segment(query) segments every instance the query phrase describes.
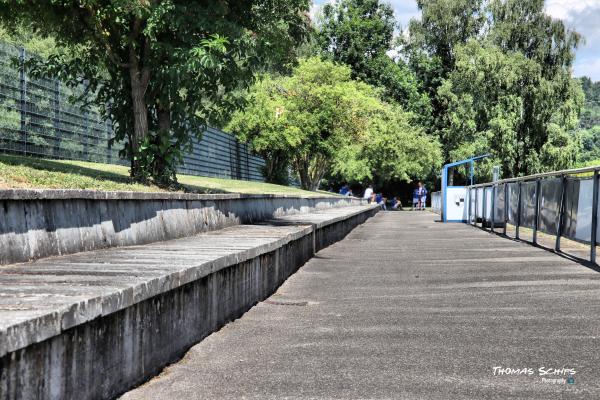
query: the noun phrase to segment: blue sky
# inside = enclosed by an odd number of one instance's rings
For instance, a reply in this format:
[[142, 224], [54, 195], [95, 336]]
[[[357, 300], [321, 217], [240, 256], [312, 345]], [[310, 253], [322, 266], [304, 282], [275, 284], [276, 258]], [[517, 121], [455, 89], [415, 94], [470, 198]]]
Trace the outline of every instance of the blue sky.
[[[569, 28], [574, 28], [585, 37], [585, 43], [578, 48], [576, 61], [574, 67], [574, 76], [588, 76], [599, 82], [600, 80], [600, 0], [546, 0], [546, 9], [547, 13], [556, 18], [563, 20]], [[419, 13], [414, 0], [393, 0], [389, 2], [394, 6], [397, 19], [400, 23], [402, 27], [406, 26], [410, 18], [418, 17]], [[315, 0], [314, 2], [316, 7], [333, 0]]]

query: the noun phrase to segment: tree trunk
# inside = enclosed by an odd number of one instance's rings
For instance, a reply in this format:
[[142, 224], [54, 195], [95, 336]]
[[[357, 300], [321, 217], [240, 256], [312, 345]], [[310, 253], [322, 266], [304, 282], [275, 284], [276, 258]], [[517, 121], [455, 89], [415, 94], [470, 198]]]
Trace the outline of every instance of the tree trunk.
[[[140, 146], [148, 134], [148, 108], [146, 94], [150, 77], [150, 70], [148, 66], [143, 64], [144, 59], [148, 56], [149, 48], [149, 42], [142, 36], [140, 36], [142, 20], [136, 19], [133, 26], [131, 35], [132, 41], [129, 45], [129, 70], [134, 124], [133, 129], [132, 140], [130, 144], [132, 153], [132, 161], [131, 176], [136, 180], [143, 180], [144, 176], [138, 157]], [[140, 54], [135, 50], [139, 49]], [[135, 41], [139, 41], [136, 46]]]
[[297, 171], [299, 176], [301, 188], [305, 190], [310, 190], [310, 181], [308, 169], [308, 162], [304, 160], [300, 160], [295, 162]]
[[[153, 177], [159, 186], [169, 186], [176, 183], [177, 179], [175, 171], [175, 166], [168, 163], [166, 158], [171, 150], [169, 148], [165, 154], [155, 154], [155, 160], [152, 171]], [[171, 141], [170, 131], [171, 131], [171, 111], [169, 107], [158, 106], [157, 111], [157, 118], [159, 134], [159, 140], [163, 140], [166, 135], [167, 140]], [[174, 146], [172, 141], [170, 146]], [[179, 147], [179, 142], [175, 144]]]
[[321, 180], [327, 171], [328, 163], [324, 156], [320, 155], [315, 155], [313, 157], [301, 160], [295, 162], [297, 173], [298, 171], [302, 189], [313, 191], [317, 191]]

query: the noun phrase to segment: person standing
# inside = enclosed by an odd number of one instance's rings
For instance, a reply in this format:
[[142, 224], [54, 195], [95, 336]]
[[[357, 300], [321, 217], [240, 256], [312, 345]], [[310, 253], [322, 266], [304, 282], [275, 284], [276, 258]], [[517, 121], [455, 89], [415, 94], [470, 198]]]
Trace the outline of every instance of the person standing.
[[425, 210], [426, 208], [427, 190], [424, 184], [421, 184], [421, 191], [420, 200], [421, 210]]
[[373, 189], [372, 185], [369, 185], [365, 191], [363, 197], [363, 199], [368, 200], [366, 201], [371, 202], [371, 198], [373, 193]]
[[412, 202], [413, 204], [412, 209], [413, 211], [416, 209], [418, 210], [420, 207], [420, 192], [421, 194], [420, 185], [420, 181], [418, 185], [413, 191]]

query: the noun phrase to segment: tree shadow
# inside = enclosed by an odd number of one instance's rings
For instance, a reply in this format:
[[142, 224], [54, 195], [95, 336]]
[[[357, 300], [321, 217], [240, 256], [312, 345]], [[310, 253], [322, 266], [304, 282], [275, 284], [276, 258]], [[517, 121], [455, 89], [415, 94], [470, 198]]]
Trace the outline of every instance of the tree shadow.
[[[45, 159], [32, 157], [12, 155], [0, 155], [0, 162], [14, 166], [19, 166], [32, 168], [36, 170], [41, 170], [60, 173], [81, 175], [89, 178], [121, 184], [136, 184], [129, 176], [114, 172], [96, 169], [69, 163], [65, 163], [58, 160]], [[203, 194], [222, 194], [231, 192], [223, 190], [188, 184], [179, 184], [179, 187], [172, 188], [171, 191], [183, 191], [188, 193]], [[123, 165], [113, 165], [116, 166], [127, 167]], [[148, 191], [152, 190], [149, 186]]]

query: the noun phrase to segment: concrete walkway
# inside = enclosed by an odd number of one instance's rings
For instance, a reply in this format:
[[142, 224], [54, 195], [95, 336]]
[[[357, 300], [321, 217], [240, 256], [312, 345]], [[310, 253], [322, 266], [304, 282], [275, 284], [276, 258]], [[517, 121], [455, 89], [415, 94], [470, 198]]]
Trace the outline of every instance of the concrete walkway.
[[[499, 237], [466, 225], [436, 223], [437, 216], [424, 212], [391, 212], [379, 214], [355, 230], [344, 240], [320, 252], [285, 283], [275, 295], [191, 349], [183, 359], [143, 386], [124, 395], [124, 399], [406, 399], [598, 399], [600, 393], [600, 274], [586, 267], [541, 249]], [[568, 374], [563, 368], [575, 370], [574, 384], [555, 383], [547, 379], [566, 379]], [[521, 369], [521, 375], [494, 373], [494, 367]], [[540, 368], [549, 374], [540, 377]]]

